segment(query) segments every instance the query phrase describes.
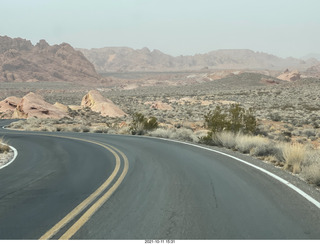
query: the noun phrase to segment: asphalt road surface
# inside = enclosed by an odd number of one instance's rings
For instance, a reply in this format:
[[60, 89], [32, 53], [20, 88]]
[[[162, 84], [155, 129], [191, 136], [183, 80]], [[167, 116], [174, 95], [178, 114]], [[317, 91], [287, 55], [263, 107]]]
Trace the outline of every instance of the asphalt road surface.
[[[19, 132], [0, 129], [0, 137], [4, 136], [18, 151], [18, 156], [12, 164], [0, 170], [0, 239], [151, 239], [286, 239], [320, 239], [320, 208], [284, 184], [262, 172], [225, 155], [184, 144], [145, 137], [124, 136], [83, 133], [71, 133]], [[9, 121], [0, 121], [1, 127]]]

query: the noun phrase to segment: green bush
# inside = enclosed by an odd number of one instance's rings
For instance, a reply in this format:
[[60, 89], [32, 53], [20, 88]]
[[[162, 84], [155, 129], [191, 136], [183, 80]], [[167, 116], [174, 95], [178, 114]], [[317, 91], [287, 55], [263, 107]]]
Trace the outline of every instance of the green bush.
[[153, 130], [158, 128], [158, 125], [157, 118], [154, 117], [146, 118], [143, 114], [139, 113], [134, 113], [132, 117], [132, 121], [130, 126], [130, 130], [133, 135], [143, 135], [145, 131], [148, 131]]
[[233, 104], [224, 112], [221, 107], [217, 106], [213, 112], [211, 110], [205, 117], [205, 126], [210, 130], [206, 136], [201, 138], [200, 142], [207, 144], [219, 146], [217, 143], [220, 140], [216, 140], [217, 133], [225, 131], [231, 132], [235, 134], [240, 132], [244, 134], [256, 134], [257, 128], [257, 124], [256, 119], [253, 113], [252, 109], [245, 110], [238, 104]]

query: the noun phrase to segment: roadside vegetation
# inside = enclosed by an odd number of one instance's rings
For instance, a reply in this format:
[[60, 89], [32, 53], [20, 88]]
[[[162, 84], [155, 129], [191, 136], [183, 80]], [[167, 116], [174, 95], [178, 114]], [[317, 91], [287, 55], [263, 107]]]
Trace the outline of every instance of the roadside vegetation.
[[3, 138], [0, 138], [0, 153], [8, 153], [10, 150], [10, 148], [7, 144]]
[[130, 128], [130, 132], [134, 135], [143, 135], [147, 132], [145, 131], [151, 131], [156, 129], [157, 127], [158, 129], [158, 123], [157, 118], [153, 117], [147, 118], [142, 114], [140, 113], [134, 113], [132, 116], [132, 120]]

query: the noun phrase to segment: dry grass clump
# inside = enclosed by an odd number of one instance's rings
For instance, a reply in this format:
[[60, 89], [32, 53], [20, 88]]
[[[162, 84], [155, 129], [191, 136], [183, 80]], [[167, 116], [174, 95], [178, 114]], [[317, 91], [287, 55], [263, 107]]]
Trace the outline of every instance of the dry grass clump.
[[199, 140], [199, 136], [192, 131], [191, 129], [183, 128], [171, 128], [169, 129], [161, 128], [156, 129], [156, 130], [149, 132], [150, 137], [151, 136], [164, 138], [173, 139], [185, 141], [198, 142]]
[[284, 168], [296, 174], [300, 173], [301, 169], [301, 165], [305, 158], [307, 152], [305, 146], [301, 144], [297, 143], [292, 144], [286, 143], [281, 146], [282, 148], [282, 152], [285, 163]]
[[10, 150], [10, 148], [4, 140], [3, 138], [0, 138], [0, 153], [8, 153]]
[[108, 133], [109, 128], [104, 126], [98, 126], [91, 129], [92, 134], [93, 133]]
[[260, 136], [245, 135], [241, 133], [236, 133], [228, 131], [222, 131], [224, 132], [215, 133], [212, 137], [213, 145], [220, 146], [239, 151], [242, 153], [249, 153], [255, 156], [268, 156], [274, 152], [274, 148], [271, 143], [268, 139]]
[[300, 175], [310, 183], [315, 184], [318, 186], [320, 186], [320, 151], [318, 150], [311, 150], [313, 151], [308, 151], [308, 152], [305, 156], [304, 160], [301, 166], [301, 173]]
[[260, 136], [255, 136], [239, 134], [235, 137], [236, 145], [236, 149], [241, 152], [244, 153], [250, 153], [252, 150], [252, 152], [256, 150], [256, 148], [261, 148], [265, 147], [269, 144], [269, 140]]
[[221, 146], [231, 149], [235, 149], [236, 145], [236, 139], [235, 141], [236, 134], [232, 132], [226, 131], [225, 132], [221, 132], [214, 134], [212, 138], [214, 145]]

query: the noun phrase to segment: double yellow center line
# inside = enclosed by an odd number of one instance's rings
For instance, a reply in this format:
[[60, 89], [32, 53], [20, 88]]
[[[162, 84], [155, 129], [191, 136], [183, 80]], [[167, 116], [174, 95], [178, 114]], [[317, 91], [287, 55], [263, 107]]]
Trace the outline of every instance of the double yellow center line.
[[[78, 219], [59, 239], [66, 240], [71, 238], [92, 216], [109, 198], [115, 191], [119, 186], [123, 180], [127, 173], [129, 168], [129, 163], [127, 158], [124, 153], [119, 150], [113, 146], [83, 139], [75, 138], [71, 137], [57, 136], [54, 137], [59, 137], [76, 140], [82, 141], [98, 145], [106, 149], [111, 152], [114, 156], [116, 160], [116, 164], [114, 169], [112, 173], [106, 181], [94, 192], [87, 198], [77, 206], [68, 214], [49, 230], [45, 234], [40, 237], [40, 240], [47, 240], [51, 238], [61, 230], [65, 226], [72, 220], [76, 217], [91, 204], [93, 205], [85, 211]], [[124, 163], [123, 169], [121, 174], [114, 184], [101, 196], [100, 196], [108, 187], [118, 174], [121, 167], [121, 161], [119, 153], [123, 159]], [[95, 204], [93, 202], [96, 200]]]

